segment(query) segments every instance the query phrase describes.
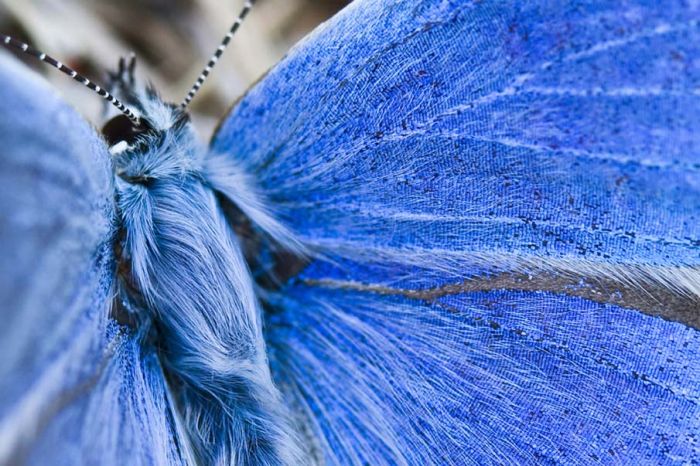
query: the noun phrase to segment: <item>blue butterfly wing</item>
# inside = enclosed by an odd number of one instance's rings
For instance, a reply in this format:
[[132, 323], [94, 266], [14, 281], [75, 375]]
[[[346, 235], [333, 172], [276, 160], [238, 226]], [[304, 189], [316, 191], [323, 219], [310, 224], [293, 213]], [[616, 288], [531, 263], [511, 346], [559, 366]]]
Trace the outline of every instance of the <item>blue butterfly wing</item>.
[[178, 464], [180, 455], [174, 442], [174, 422], [170, 417], [164, 380], [154, 351], [142, 346], [140, 336], [110, 319], [115, 283], [115, 265], [112, 248], [115, 215], [110, 162], [106, 145], [93, 129], [58, 97], [43, 80], [4, 53], [0, 55], [0, 191], [0, 299], [2, 303], [0, 339], [0, 464]]
[[212, 141], [212, 152], [232, 159], [256, 180], [256, 189], [285, 226], [319, 258], [269, 297], [268, 342], [277, 380], [302, 421], [314, 454], [332, 464], [592, 464], [673, 464], [700, 461], [700, 364], [699, 307], [700, 297], [700, 66], [700, 9], [685, 2], [569, 2], [361, 1], [356, 1], [300, 44], [235, 106]]
[[[503, 250], [558, 257], [573, 256], [602, 261], [697, 264], [697, 209], [697, 86], [697, 15], [677, 2], [647, 5], [635, 2], [623, 8], [601, 2], [579, 2], [567, 8], [538, 1], [527, 7], [500, 1], [487, 7], [469, 2], [423, 2], [419, 6], [398, 2], [380, 2], [373, 5], [360, 1], [301, 45], [237, 106], [214, 139], [213, 150], [236, 153], [297, 233], [315, 243], [322, 239], [345, 248], [398, 248]], [[581, 244], [579, 236], [604, 242], [607, 258], [595, 244]], [[390, 221], [392, 234], [379, 234]]]

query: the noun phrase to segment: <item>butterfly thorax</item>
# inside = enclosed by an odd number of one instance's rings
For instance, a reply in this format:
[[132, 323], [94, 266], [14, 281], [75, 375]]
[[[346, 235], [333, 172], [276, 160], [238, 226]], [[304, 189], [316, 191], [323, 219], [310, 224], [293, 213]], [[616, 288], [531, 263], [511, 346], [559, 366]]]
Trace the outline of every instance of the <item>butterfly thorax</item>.
[[190, 444], [180, 446], [202, 464], [297, 464], [299, 453], [295, 436], [286, 421], [285, 409], [272, 382], [262, 333], [260, 308], [244, 256], [235, 234], [225, 217], [216, 193], [207, 177], [206, 167], [213, 157], [198, 142], [188, 115], [178, 107], [163, 102], [152, 89], [139, 90], [119, 79], [117, 91], [139, 114], [141, 125], [128, 128], [117, 116], [105, 126], [105, 136], [109, 143], [115, 177], [115, 199], [122, 233], [117, 249], [120, 305], [115, 308], [149, 340], [161, 349], [161, 356]]

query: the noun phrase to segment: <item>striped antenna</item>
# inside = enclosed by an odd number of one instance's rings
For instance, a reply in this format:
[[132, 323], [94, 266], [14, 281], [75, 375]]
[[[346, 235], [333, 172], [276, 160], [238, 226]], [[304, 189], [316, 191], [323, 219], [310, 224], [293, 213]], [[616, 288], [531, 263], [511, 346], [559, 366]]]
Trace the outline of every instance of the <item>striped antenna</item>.
[[214, 67], [221, 57], [224, 51], [237, 31], [254, 4], [256, 0], [246, 0], [242, 9], [237, 18], [204, 69], [199, 76], [197, 80], [185, 98], [179, 106], [184, 110], [189, 104], [200, 89]]
[[33, 56], [57, 69], [95, 92], [113, 105], [133, 122], [135, 126], [140, 126], [140, 121], [138, 117], [120, 101], [107, 91], [101, 87], [95, 84], [85, 77], [76, 72], [76, 71], [50, 56], [24, 43], [4, 34], [0, 34], [0, 40], [6, 47], [11, 47], [29, 55]]

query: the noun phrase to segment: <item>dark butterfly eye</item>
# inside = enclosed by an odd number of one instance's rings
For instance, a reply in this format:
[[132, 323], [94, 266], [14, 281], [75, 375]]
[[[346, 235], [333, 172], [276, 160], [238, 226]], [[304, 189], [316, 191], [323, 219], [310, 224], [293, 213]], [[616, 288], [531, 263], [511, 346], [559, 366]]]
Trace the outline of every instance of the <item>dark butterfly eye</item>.
[[114, 117], [107, 122], [102, 129], [102, 133], [107, 142], [110, 147], [122, 141], [126, 142], [130, 146], [134, 145], [138, 137], [144, 133], [152, 129], [150, 125], [142, 118], [140, 123], [137, 127], [130, 118], [122, 114]]

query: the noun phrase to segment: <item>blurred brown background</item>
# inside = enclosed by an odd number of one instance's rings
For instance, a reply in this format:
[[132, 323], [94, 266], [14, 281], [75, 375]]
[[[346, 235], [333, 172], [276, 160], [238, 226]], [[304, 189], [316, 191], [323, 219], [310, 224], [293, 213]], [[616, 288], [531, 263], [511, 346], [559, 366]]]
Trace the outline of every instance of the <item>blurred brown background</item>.
[[[119, 56], [135, 51], [138, 60], [137, 75], [154, 83], [164, 99], [177, 102], [182, 99], [242, 7], [242, 0], [0, 0], [0, 31], [25, 41], [75, 68], [99, 83], [104, 82], [105, 70], [115, 68]], [[210, 78], [192, 105], [192, 111], [203, 137], [207, 138], [216, 123], [240, 94], [275, 63], [302, 37], [320, 23], [334, 14], [350, 1], [344, 0], [259, 0]], [[29, 63], [55, 85], [70, 103], [78, 109], [97, 126], [101, 121], [102, 101], [81, 86], [49, 67], [30, 59]]]

